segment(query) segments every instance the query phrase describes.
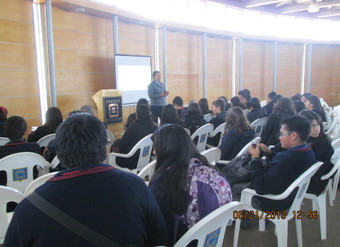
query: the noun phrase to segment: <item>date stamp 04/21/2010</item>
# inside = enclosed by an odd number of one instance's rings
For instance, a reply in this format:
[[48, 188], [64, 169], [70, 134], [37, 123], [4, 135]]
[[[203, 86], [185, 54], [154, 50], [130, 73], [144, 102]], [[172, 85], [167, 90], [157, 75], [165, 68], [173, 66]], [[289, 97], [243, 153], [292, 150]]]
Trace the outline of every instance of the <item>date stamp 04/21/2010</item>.
[[[286, 219], [288, 213], [284, 210], [278, 211], [260, 211], [254, 210], [256, 211], [250, 210], [234, 210], [233, 213], [233, 218], [236, 219], [249, 219], [253, 220], [264, 219]], [[300, 219], [300, 220], [304, 219], [308, 219], [310, 220], [319, 218], [319, 214], [317, 210], [308, 210], [306, 211], [298, 210], [292, 212], [293, 214], [293, 219]]]

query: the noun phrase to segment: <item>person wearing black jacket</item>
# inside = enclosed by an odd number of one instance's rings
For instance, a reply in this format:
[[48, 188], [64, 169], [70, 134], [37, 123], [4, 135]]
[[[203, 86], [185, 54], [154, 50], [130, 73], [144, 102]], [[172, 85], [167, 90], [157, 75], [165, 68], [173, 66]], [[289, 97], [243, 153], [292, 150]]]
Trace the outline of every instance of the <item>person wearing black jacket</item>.
[[207, 123], [204, 119], [199, 106], [197, 103], [193, 103], [188, 106], [188, 110], [186, 116], [185, 114], [184, 124], [185, 128], [189, 129], [190, 131], [190, 135], [191, 135], [200, 127]]
[[[212, 119], [208, 122], [214, 125], [214, 131], [217, 127], [225, 122], [226, 115], [225, 110], [226, 105], [224, 101], [225, 100], [219, 99], [217, 100], [215, 100], [212, 105], [212, 111], [214, 115]], [[213, 146], [218, 146], [221, 136], [221, 134], [217, 134], [217, 135], [211, 138], [208, 138], [207, 143]]]
[[260, 118], [268, 116], [265, 108], [261, 108], [260, 102], [258, 98], [254, 97], [250, 99], [248, 103], [250, 107], [250, 110], [248, 114], [246, 115], [249, 122], [251, 123]]
[[[269, 168], [265, 168], [260, 158], [260, 148], [251, 146], [249, 152], [253, 158], [249, 165], [252, 167], [251, 178], [251, 186], [259, 195], [270, 194], [277, 195], [282, 193], [304, 172], [317, 161], [315, 157], [314, 153], [309, 144], [306, 143], [308, 137], [310, 133], [310, 125], [306, 118], [299, 116], [292, 116], [283, 120], [280, 130], [280, 139], [281, 147], [287, 150], [285, 151], [278, 152], [269, 163]], [[285, 200], [271, 200], [263, 198], [255, 197], [252, 205], [264, 211], [268, 210], [271, 211], [287, 210], [291, 205], [294, 199], [296, 193], [292, 192]]]

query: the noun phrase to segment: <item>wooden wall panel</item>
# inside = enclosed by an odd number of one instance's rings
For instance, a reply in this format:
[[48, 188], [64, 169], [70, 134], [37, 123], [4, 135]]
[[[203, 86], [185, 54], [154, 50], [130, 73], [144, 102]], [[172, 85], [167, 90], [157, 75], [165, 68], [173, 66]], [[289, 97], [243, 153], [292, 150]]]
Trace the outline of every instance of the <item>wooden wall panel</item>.
[[242, 54], [243, 58], [242, 87], [243, 89], [247, 88], [251, 91], [251, 95], [260, 99], [266, 99], [268, 92], [272, 91], [273, 75], [273, 42], [264, 42], [252, 41], [244, 40]]
[[328, 104], [332, 105], [336, 105], [340, 104], [340, 96], [339, 98], [340, 90], [340, 46], [322, 45], [313, 45], [312, 50], [312, 62], [311, 85], [311, 92], [321, 98], [324, 98]]
[[229, 100], [231, 97], [231, 78], [232, 70], [231, 72], [232, 50], [232, 40], [223, 38], [214, 38], [208, 37], [207, 40], [207, 96], [210, 105], [216, 99], [220, 96], [225, 96]]
[[5, 106], [8, 110], [9, 116], [16, 115], [22, 116], [27, 119], [28, 127], [28, 132], [32, 125], [40, 125], [40, 110], [38, 96], [38, 91], [36, 79], [36, 75], [34, 43], [32, 20], [32, 2], [23, 0], [14, 0], [8, 1], [4, 0], [0, 0], [0, 85], [1, 89], [0, 96], [0, 105]]
[[301, 80], [302, 60], [303, 44], [278, 43], [277, 50], [277, 88], [276, 92], [284, 96], [289, 97], [301, 92]]
[[190, 100], [194, 100], [197, 102], [202, 96], [202, 82], [202, 37], [195, 34], [183, 33], [168, 31], [167, 36], [168, 52], [167, 56], [168, 70], [168, 90], [170, 94], [168, 98], [170, 104], [175, 96], [180, 96], [184, 99], [184, 104], [188, 104]]

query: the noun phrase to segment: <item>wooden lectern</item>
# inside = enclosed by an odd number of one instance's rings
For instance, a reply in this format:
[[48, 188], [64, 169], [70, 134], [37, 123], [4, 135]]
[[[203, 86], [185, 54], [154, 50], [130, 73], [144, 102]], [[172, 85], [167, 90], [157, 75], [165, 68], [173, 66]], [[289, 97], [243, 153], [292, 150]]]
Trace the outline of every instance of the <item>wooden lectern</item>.
[[97, 105], [98, 113], [98, 118], [102, 121], [107, 124], [119, 123], [122, 122], [122, 91], [118, 89], [102, 89], [92, 96], [92, 98], [96, 104]]

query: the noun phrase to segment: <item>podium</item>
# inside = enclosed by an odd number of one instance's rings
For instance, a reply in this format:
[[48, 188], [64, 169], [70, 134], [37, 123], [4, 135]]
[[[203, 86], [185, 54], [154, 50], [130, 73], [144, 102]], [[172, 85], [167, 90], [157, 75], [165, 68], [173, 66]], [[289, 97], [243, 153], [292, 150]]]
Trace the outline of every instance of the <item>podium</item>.
[[95, 93], [92, 97], [97, 106], [98, 112], [98, 118], [102, 121], [107, 124], [119, 123], [122, 122], [122, 91], [118, 89], [103, 89]]

